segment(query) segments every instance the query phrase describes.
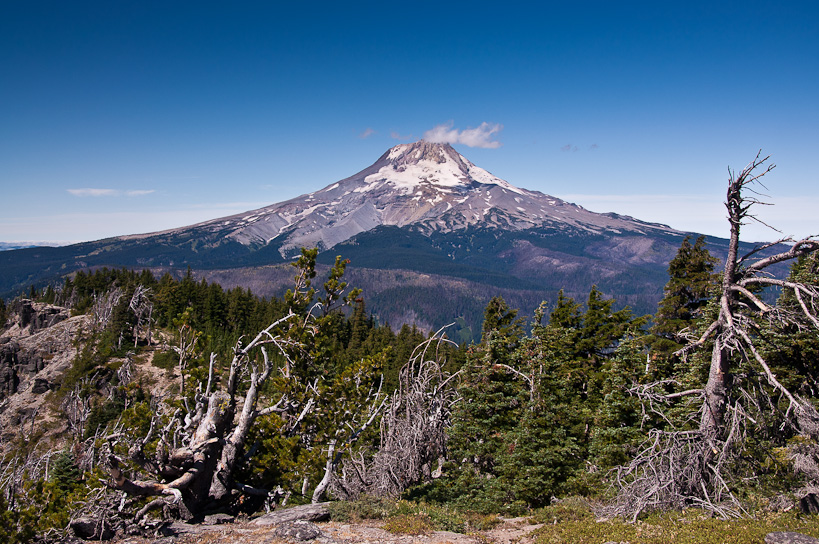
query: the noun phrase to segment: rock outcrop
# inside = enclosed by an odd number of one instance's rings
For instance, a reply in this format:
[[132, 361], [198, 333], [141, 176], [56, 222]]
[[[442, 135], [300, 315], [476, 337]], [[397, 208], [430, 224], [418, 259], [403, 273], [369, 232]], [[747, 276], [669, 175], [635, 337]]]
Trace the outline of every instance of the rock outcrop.
[[24, 427], [31, 429], [28, 424], [34, 419], [49, 418], [48, 410], [42, 409], [48, 392], [58, 388], [63, 374], [71, 365], [77, 353], [77, 340], [89, 325], [89, 316], [72, 316], [68, 308], [23, 299], [12, 302], [9, 306], [8, 320], [0, 330], [0, 446], [5, 445]]
[[[29, 338], [70, 318], [70, 313], [67, 308], [41, 303], [37, 303], [27, 299], [22, 299], [13, 302], [10, 306], [10, 318], [7, 323], [12, 324], [0, 337], [0, 401], [18, 392], [22, 383], [26, 383], [46, 367], [46, 360], [51, 359], [56, 352], [62, 351], [65, 347], [63, 343], [47, 342], [44, 346], [37, 343], [24, 342], [23, 338]], [[33, 393], [42, 394], [50, 389], [49, 380], [39, 377], [33, 385]]]

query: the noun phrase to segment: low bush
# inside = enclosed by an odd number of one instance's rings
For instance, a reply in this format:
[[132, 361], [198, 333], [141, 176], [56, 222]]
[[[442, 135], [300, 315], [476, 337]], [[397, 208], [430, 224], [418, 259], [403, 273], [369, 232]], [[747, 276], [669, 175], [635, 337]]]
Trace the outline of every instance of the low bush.
[[546, 524], [533, 533], [536, 544], [598, 544], [602, 542], [638, 542], [642, 544], [665, 544], [671, 542], [678, 544], [743, 544], [764, 542], [767, 534], [773, 532], [796, 532], [819, 538], [819, 519], [815, 516], [804, 516], [793, 513], [773, 514], [756, 519], [734, 520], [727, 521], [714, 518], [700, 510], [693, 509], [682, 513], [653, 514], [633, 524], [619, 519], [596, 521], [592, 518], [570, 519], [551, 523], [545, 520]]
[[179, 364], [179, 357], [175, 352], [168, 350], [170, 351], [157, 351], [152, 358], [151, 363], [153, 366], [164, 370], [171, 371]]
[[334, 521], [347, 522], [356, 522], [367, 519], [383, 519], [387, 517], [394, 506], [394, 502], [384, 498], [368, 496], [364, 496], [359, 499], [354, 501], [339, 501], [331, 503], [328, 507], [331, 517]]
[[385, 529], [392, 532], [406, 534], [422, 534], [435, 530], [463, 533], [470, 533], [490, 529], [501, 522], [497, 514], [484, 514], [466, 511], [451, 507], [407, 500], [394, 501], [382, 498], [366, 496], [354, 501], [340, 501], [332, 503], [328, 506], [333, 521], [354, 522], [369, 519], [386, 519]]
[[384, 529], [392, 533], [400, 534], [417, 535], [430, 534], [434, 529], [432, 521], [427, 515], [421, 513], [415, 514], [400, 514], [392, 517], [384, 524]]
[[555, 501], [550, 505], [537, 510], [533, 513], [532, 520], [538, 523], [554, 524], [575, 521], [594, 520], [594, 515], [587, 500], [582, 497], [573, 496], [559, 501]]
[[410, 516], [420, 516], [429, 520], [435, 530], [448, 531], [466, 534], [491, 528], [501, 522], [500, 518], [494, 514], [483, 514], [456, 509], [448, 506], [435, 505], [422, 502], [416, 502], [400, 500], [395, 505], [389, 517]]

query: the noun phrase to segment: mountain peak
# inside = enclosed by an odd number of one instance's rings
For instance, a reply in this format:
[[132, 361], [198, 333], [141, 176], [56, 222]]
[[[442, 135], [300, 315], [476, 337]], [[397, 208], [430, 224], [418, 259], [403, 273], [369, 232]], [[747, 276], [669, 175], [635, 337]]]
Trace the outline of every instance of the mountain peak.
[[457, 161], [463, 159], [451, 145], [447, 143], [434, 143], [422, 140], [413, 143], [396, 145], [385, 154], [389, 160], [396, 163], [417, 163], [421, 161], [432, 161], [440, 164], [446, 162], [448, 157]]
[[523, 193], [519, 189], [470, 162], [447, 143], [435, 143], [423, 140], [412, 143], [397, 145], [390, 149], [366, 171], [369, 175], [364, 178], [365, 184], [389, 184], [400, 190], [411, 191], [421, 185], [463, 189], [473, 187], [477, 184], [486, 185], [497, 185], [516, 193]]
[[440, 232], [445, 233], [473, 228], [518, 231], [541, 228], [563, 231], [571, 230], [591, 233], [669, 231], [668, 227], [647, 224], [625, 218], [597, 214], [543, 193], [520, 189], [470, 162], [447, 143], [422, 141], [400, 144], [388, 150], [374, 163], [360, 172], [317, 191], [277, 204], [229, 217], [212, 220], [193, 227], [221, 234], [244, 245], [260, 247], [275, 243], [283, 258], [297, 254], [299, 248], [317, 246], [324, 250], [380, 226], [407, 227], [422, 233]]

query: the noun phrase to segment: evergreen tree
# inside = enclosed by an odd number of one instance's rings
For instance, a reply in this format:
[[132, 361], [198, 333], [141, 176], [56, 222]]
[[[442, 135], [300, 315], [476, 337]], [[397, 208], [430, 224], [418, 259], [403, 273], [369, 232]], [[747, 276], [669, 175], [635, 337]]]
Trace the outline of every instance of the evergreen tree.
[[580, 328], [582, 319], [581, 304], [575, 302], [573, 298], [565, 296], [562, 288], [558, 294], [558, 298], [555, 309], [550, 313], [549, 320], [549, 324], [555, 327], [572, 330], [576, 330]]
[[364, 355], [364, 345], [374, 324], [371, 318], [367, 316], [364, 300], [358, 300], [355, 304], [352, 315], [349, 320], [350, 324], [350, 339], [347, 348], [348, 352], [353, 359], [359, 358]]
[[502, 297], [496, 296], [491, 299], [486, 308], [484, 314], [484, 320], [482, 326], [482, 342], [486, 342], [490, 333], [496, 333], [496, 337], [504, 338], [513, 341], [523, 334], [522, 324], [523, 320], [517, 317], [518, 309], [510, 309]]
[[676, 255], [669, 263], [669, 280], [664, 289], [664, 296], [659, 304], [651, 331], [655, 336], [652, 349], [665, 358], [683, 346], [677, 340], [679, 332], [692, 326], [702, 315], [705, 307], [713, 296], [717, 281], [717, 276], [713, 270], [718, 260], [711, 255], [706, 247], [704, 237], [700, 235], [692, 246], [688, 235], [683, 241]]
[[517, 317], [518, 310], [510, 308], [501, 296], [492, 297], [485, 310], [482, 331], [481, 349], [485, 352], [483, 359], [489, 364], [506, 363], [513, 350], [517, 347], [520, 338], [524, 335], [522, 318]]
[[49, 304], [54, 304], [56, 299], [56, 293], [53, 287], [49, 284], [46, 288], [42, 296], [40, 301]]
[[525, 386], [504, 368], [487, 360], [485, 351], [479, 351], [469, 356], [459, 391], [461, 399], [456, 405], [447, 445], [453, 465], [446, 468], [448, 496], [443, 498], [480, 511], [490, 512], [516, 500], [508, 478], [513, 474], [508, 470], [500, 471], [512, 442], [511, 435], [519, 425], [528, 395]]
[[643, 344], [641, 337], [623, 338], [613, 355], [604, 365], [600, 404], [595, 411], [592, 430], [589, 442], [589, 465], [601, 475], [611, 469], [628, 461], [644, 438], [642, 427], [644, 417], [639, 400], [627, 390], [642, 378], [644, 365]]
[[[766, 339], [765, 355], [779, 380], [793, 392], [806, 397], [816, 397], [819, 393], [819, 334], [807, 323], [803, 326], [796, 321], [782, 326], [776, 321], [765, 320], [760, 323], [759, 327]], [[812, 286], [819, 290], [819, 252], [802, 256], [793, 262], [787, 281]], [[785, 289], [779, 298], [777, 305], [780, 311], [797, 316], [801, 314], [800, 303], [791, 289]]]
[[613, 350], [629, 328], [642, 327], [648, 318], [634, 318], [628, 307], [617, 311], [613, 311], [615, 299], [604, 299], [602, 294], [596, 286], [592, 286], [586, 304], [586, 309], [582, 319], [582, 325], [576, 347], [578, 357], [586, 358], [596, 364]]
[[468, 353], [459, 391], [461, 398], [453, 413], [453, 426], [449, 434], [448, 446], [454, 465], [447, 468], [448, 496], [445, 500], [453, 499], [474, 509], [489, 512], [516, 500], [508, 479], [511, 471], [502, 469], [510, 446], [511, 435], [519, 424], [528, 398], [527, 390], [514, 373], [508, 370], [513, 354], [523, 335], [521, 321], [517, 316], [517, 310], [510, 309], [502, 297], [494, 297], [486, 307], [482, 333], [482, 342]]
[[68, 451], [63, 451], [54, 457], [50, 471], [49, 478], [63, 494], [67, 494], [73, 491], [79, 485], [82, 476], [80, 470], [76, 467], [74, 456]]

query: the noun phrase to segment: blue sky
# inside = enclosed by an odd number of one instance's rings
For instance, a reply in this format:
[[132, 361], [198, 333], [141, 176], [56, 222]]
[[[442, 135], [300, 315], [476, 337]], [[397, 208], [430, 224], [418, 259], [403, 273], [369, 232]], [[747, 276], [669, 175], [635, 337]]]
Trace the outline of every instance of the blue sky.
[[[567, 199], [599, 212], [614, 211], [692, 231], [727, 236], [722, 206], [729, 167], [740, 170], [761, 148], [778, 166], [765, 180], [771, 206], [758, 209], [760, 218], [795, 237], [819, 234], [819, 189], [815, 160], [819, 151], [819, 5], [814, 2], [515, 2], [501, 2], [183, 2], [5, 2], [0, 13], [0, 183], [3, 188], [0, 241], [79, 241], [181, 226], [270, 204], [318, 189], [368, 166], [392, 145], [419, 139], [438, 126], [456, 134], [483, 126], [494, 145], [470, 148], [475, 139], [454, 145], [468, 159], [513, 184]], [[779, 233], [749, 225], [746, 240], [776, 239]]]

